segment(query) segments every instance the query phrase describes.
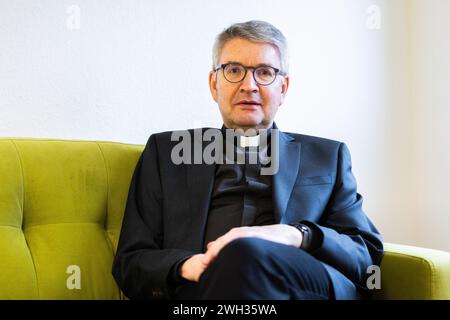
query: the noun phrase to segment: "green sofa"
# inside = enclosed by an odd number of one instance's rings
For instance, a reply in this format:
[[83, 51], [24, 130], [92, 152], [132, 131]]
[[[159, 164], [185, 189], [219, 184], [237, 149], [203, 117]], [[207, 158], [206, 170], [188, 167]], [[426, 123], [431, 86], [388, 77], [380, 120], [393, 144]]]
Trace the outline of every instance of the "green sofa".
[[[112, 277], [111, 268], [117, 244], [130, 181], [143, 146], [111, 142], [60, 140], [54, 139], [0, 138], [0, 299], [125, 299]], [[382, 289], [375, 292], [374, 299], [450, 299], [450, 253], [441, 251], [386, 243], [386, 253], [381, 266]]]

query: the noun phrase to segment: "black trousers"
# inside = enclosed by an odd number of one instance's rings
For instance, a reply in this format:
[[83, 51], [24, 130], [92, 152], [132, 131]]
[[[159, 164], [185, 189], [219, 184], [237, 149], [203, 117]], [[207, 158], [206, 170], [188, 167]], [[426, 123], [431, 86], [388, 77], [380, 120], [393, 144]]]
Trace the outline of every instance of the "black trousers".
[[226, 300], [230, 299], [267, 300], [289, 300], [334, 299], [332, 284], [327, 272], [321, 263], [311, 255], [303, 250], [294, 247], [256, 238], [240, 238], [231, 242], [222, 249], [216, 258], [200, 277], [199, 282], [187, 282], [177, 287], [173, 294], [173, 299], [187, 299]]

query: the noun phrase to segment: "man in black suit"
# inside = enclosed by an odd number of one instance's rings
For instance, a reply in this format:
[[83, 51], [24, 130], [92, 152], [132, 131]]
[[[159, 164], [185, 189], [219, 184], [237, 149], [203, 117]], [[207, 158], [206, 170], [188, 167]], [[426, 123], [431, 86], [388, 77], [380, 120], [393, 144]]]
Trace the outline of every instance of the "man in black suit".
[[[214, 46], [212, 70], [209, 79], [212, 96], [218, 104], [223, 120], [223, 129], [204, 128], [179, 132], [167, 132], [151, 135], [139, 160], [131, 182], [113, 273], [120, 287], [128, 298], [221, 299], [360, 299], [367, 294], [367, 267], [380, 264], [383, 252], [382, 238], [362, 209], [362, 197], [357, 191], [348, 148], [341, 142], [299, 134], [280, 132], [273, 120], [285, 97], [289, 84], [286, 40], [281, 32], [269, 23], [260, 20], [231, 25], [219, 35]], [[198, 161], [198, 155], [205, 157], [210, 139], [219, 146], [211, 155], [215, 161]], [[180, 152], [180, 136], [189, 147]], [[234, 135], [228, 140], [226, 135], [231, 129]]]

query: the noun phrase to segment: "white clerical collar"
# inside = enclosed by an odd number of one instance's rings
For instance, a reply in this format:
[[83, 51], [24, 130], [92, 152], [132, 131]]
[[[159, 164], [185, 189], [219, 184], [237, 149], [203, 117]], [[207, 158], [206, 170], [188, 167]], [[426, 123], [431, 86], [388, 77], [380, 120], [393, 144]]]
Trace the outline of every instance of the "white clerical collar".
[[239, 146], [242, 147], [258, 147], [260, 144], [260, 135], [250, 136], [245, 136], [241, 135], [240, 137], [239, 135]]

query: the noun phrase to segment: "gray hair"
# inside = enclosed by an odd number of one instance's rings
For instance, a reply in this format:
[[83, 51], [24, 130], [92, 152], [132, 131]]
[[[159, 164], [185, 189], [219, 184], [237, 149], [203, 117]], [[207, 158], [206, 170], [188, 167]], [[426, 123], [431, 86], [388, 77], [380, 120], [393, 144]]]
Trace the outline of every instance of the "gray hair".
[[234, 38], [242, 38], [251, 41], [268, 43], [274, 45], [279, 51], [281, 63], [281, 73], [285, 75], [288, 74], [289, 65], [288, 60], [288, 48], [287, 41], [281, 31], [268, 22], [256, 20], [253, 20], [241, 23], [235, 23], [221, 32], [216, 38], [213, 48], [213, 69], [217, 68], [222, 49], [226, 42]]

